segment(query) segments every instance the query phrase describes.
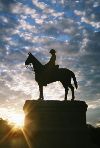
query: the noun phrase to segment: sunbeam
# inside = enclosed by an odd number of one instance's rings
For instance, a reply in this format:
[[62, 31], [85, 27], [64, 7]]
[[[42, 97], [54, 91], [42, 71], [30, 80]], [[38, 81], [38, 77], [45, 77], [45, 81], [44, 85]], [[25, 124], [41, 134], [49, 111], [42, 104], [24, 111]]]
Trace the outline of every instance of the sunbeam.
[[29, 137], [28, 139], [28, 136], [24, 130], [23, 128], [22, 131], [26, 141], [29, 148], [33, 148], [32, 147]]

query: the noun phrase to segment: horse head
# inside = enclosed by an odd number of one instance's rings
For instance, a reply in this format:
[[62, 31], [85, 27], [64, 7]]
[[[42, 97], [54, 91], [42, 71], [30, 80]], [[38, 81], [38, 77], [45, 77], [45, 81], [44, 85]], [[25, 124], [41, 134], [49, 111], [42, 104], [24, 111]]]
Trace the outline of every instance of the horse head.
[[25, 62], [25, 66], [27, 67], [29, 67], [27, 66], [32, 64], [35, 72], [38, 73], [42, 70], [43, 70], [43, 65], [38, 61], [36, 57], [29, 52], [28, 55], [28, 57]]
[[28, 55], [29, 55], [25, 62], [25, 66], [27, 66], [31, 64], [32, 62], [32, 58], [33, 56], [29, 51]]

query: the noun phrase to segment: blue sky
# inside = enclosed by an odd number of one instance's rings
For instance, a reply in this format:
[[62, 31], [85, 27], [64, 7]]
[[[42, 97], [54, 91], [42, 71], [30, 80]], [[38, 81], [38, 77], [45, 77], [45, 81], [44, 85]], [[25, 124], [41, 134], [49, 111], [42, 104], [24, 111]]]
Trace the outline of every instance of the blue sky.
[[[34, 74], [30, 71], [25, 68], [24, 63], [28, 55], [26, 54], [31, 51], [41, 62], [43, 64], [47, 63], [50, 57], [49, 50], [52, 48], [56, 49], [57, 53], [57, 59], [56, 63], [60, 65], [60, 67], [65, 67], [71, 69], [76, 75], [78, 82], [79, 86], [78, 90], [75, 91], [76, 99], [84, 101], [88, 104], [87, 121], [91, 123], [96, 123], [100, 121], [100, 67], [99, 69], [100, 61], [100, 4], [99, 0], [93, 0], [89, 1], [83, 0], [43, 0], [0, 0], [0, 116], [5, 118], [9, 118], [13, 114], [21, 114], [25, 100], [30, 99], [38, 99], [38, 86], [34, 79]], [[64, 96], [64, 90], [62, 86], [59, 82], [51, 84], [44, 88], [44, 93], [45, 99], [54, 99], [63, 100]], [[71, 93], [69, 92], [69, 100], [71, 97]]]

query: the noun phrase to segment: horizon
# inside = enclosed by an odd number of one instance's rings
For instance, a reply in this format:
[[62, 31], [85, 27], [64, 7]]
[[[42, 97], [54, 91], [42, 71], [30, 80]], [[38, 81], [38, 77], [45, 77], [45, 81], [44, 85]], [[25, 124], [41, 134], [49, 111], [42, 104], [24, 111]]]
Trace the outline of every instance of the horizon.
[[[10, 119], [11, 116], [23, 114], [23, 106], [26, 100], [37, 100], [39, 95], [38, 85], [35, 81], [34, 74], [30, 70], [26, 69], [25, 65], [25, 61], [28, 56], [28, 52], [31, 52], [42, 64], [46, 64], [50, 58], [49, 50], [53, 48], [56, 50], [57, 59], [56, 63], [61, 67], [67, 68], [72, 70], [75, 74], [78, 82], [79, 88], [75, 92], [76, 101], [77, 100], [85, 101], [88, 105], [87, 118], [87, 122], [88, 122], [94, 125], [100, 123], [100, 71], [99, 67], [100, 63], [100, 45], [99, 41], [100, 37], [100, 5], [99, 0], [86, 1], [80, 0], [73, 1], [65, 0], [57, 1], [59, 0], [50, 0], [52, 1], [44, 0], [8, 0], [1, 0], [0, 3], [0, 43], [0, 117], [4, 119]], [[50, 83], [47, 87], [44, 87], [44, 98], [47, 100], [64, 100], [64, 90], [60, 82]], [[69, 90], [68, 99], [69, 101], [71, 98], [71, 94]]]

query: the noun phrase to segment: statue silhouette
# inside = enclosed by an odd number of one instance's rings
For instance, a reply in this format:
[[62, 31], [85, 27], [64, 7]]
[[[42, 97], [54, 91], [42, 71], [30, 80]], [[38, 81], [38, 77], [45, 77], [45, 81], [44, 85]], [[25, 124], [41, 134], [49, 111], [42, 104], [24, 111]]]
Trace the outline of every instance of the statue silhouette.
[[77, 90], [77, 86], [78, 87], [75, 75], [71, 70], [63, 68], [57, 68], [59, 67], [55, 65], [56, 55], [55, 56], [55, 51], [53, 48], [51, 51], [50, 49], [50, 54], [51, 52], [52, 56], [50, 60], [46, 65], [43, 65], [36, 59], [37, 58], [30, 53], [28, 53], [29, 55], [25, 62], [26, 67], [27, 66], [31, 64], [33, 65], [32, 69], [34, 70], [35, 74], [35, 79], [37, 82], [39, 86], [39, 88], [40, 94], [39, 99], [42, 100], [44, 99], [43, 94], [43, 86], [47, 86], [47, 84], [58, 81], [60, 81], [65, 89], [65, 100], [67, 100], [68, 91], [69, 89], [67, 88], [70, 88], [72, 92], [72, 99], [70, 100], [74, 100], [75, 99], [74, 92], [74, 88], [71, 83], [71, 78], [73, 78], [74, 84]]
[[55, 66], [56, 57], [56, 53], [55, 55], [56, 51], [53, 49], [51, 49], [49, 53], [51, 53], [52, 57], [51, 55], [50, 61], [46, 64], [44, 65], [46, 69], [50, 69], [51, 71], [52, 68], [56, 68], [60, 66], [56, 65]]

